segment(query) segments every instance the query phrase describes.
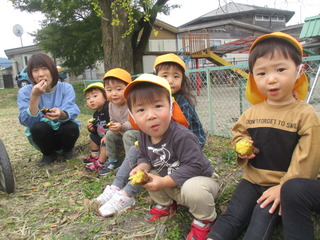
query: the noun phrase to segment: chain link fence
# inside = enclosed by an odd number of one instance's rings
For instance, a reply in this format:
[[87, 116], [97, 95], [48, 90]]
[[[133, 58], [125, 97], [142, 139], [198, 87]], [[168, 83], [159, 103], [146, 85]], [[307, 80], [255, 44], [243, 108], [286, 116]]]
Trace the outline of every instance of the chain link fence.
[[[192, 83], [194, 93], [197, 97], [197, 102], [196, 109], [202, 123], [206, 131], [210, 134], [226, 137], [231, 137], [231, 129], [242, 113], [252, 105], [247, 100], [245, 94], [245, 88], [247, 79], [236, 73], [234, 69], [239, 69], [248, 73], [248, 67], [247, 63], [242, 65], [237, 65], [188, 70], [187, 73]], [[317, 73], [319, 68], [319, 64], [320, 56], [304, 57], [303, 61], [305, 65], [305, 71], [308, 76], [309, 82], [309, 91], [307, 100], [315, 109], [318, 114], [320, 114], [320, 85], [319, 80], [315, 82]]]
[[[231, 137], [231, 129], [242, 113], [252, 105], [247, 100], [245, 94], [245, 88], [247, 79], [236, 73], [237, 69], [248, 73], [248, 64], [242, 64], [240, 65], [235, 65], [187, 70], [186, 73], [192, 83], [193, 90], [197, 100], [196, 109], [205, 130], [210, 134], [225, 137]], [[304, 57], [303, 62], [305, 65], [305, 71], [309, 80], [309, 91], [307, 99], [309, 103], [313, 106], [318, 114], [320, 114], [320, 79], [316, 81], [316, 76], [319, 68], [320, 56]], [[90, 83], [102, 80], [85, 80], [84, 84], [85, 88]], [[138, 75], [132, 77], [137, 77]]]

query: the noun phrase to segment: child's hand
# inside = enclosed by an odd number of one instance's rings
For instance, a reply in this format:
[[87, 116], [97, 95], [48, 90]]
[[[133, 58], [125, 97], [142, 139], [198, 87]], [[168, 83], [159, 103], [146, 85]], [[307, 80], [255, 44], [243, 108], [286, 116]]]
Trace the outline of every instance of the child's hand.
[[151, 192], [156, 192], [163, 188], [163, 177], [158, 176], [150, 173], [148, 173], [149, 180], [150, 181], [142, 186], [148, 191]]
[[[270, 214], [273, 214], [274, 212], [280, 204], [280, 196], [281, 184], [274, 186], [263, 192], [262, 196], [257, 200], [257, 203], [259, 203], [261, 208], [263, 208], [273, 202], [272, 206], [269, 211]], [[280, 215], [281, 214], [281, 210], [279, 210]]]
[[122, 124], [120, 123], [113, 123], [109, 126], [109, 130], [111, 130], [113, 132], [118, 132], [122, 130]]
[[245, 160], [249, 160], [254, 158], [257, 156], [255, 154], [247, 155], [242, 155], [238, 153], [237, 152], [237, 157]]
[[139, 170], [141, 170], [147, 173], [149, 172], [151, 167], [147, 164], [146, 163], [142, 163], [140, 164], [133, 169], [131, 171], [129, 174], [131, 176], [135, 175]]
[[87, 125], [86, 125], [89, 132], [94, 132], [95, 130], [93, 124], [90, 122], [88, 122]]
[[254, 147], [253, 142], [252, 140], [248, 139], [243, 139], [239, 141], [238, 141], [235, 146], [235, 150], [238, 158], [245, 159], [243, 160], [248, 160], [254, 158], [259, 151], [258, 149]]
[[100, 145], [105, 144], [106, 144], [106, 136], [105, 136], [103, 137], [102, 137], [100, 141]]
[[140, 165], [136, 166], [134, 169], [133, 168], [129, 174], [129, 176], [133, 176], [134, 175], [140, 170], [144, 171], [144, 169], [140, 166], [142, 165]]

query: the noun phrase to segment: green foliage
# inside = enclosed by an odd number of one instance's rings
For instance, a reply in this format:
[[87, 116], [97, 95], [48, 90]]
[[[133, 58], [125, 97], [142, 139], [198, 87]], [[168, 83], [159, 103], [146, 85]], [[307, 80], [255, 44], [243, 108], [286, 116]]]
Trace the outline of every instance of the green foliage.
[[35, 40], [43, 49], [52, 54], [54, 58], [60, 58], [63, 62], [62, 66], [77, 75], [83, 72], [87, 68], [94, 68], [96, 61], [103, 59], [102, 36], [100, 28], [100, 19], [93, 10], [93, 6], [90, 2], [85, 0], [71, 1], [66, 0], [58, 1], [53, 0], [41, 1], [14, 0], [13, 3], [21, 9], [30, 12], [38, 11], [43, 13], [46, 18], [42, 23], [42, 29], [35, 34]]
[[[234, 190], [235, 190], [236, 186], [235, 184], [228, 184], [225, 188], [220, 191], [219, 196], [216, 202], [217, 206], [226, 206], [230, 199]], [[220, 208], [216, 209], [219, 210], [219, 209]]]
[[171, 226], [167, 228], [167, 231], [166, 240], [178, 240], [182, 238], [182, 235], [181, 230], [179, 226], [180, 225], [171, 225]]
[[[147, 25], [147, 33], [140, 37], [149, 39], [149, 26], [152, 26], [157, 13], [162, 12], [167, 15], [170, 9], [178, 7], [177, 5], [170, 6], [166, 5], [167, 0], [123, 0], [105, 1], [105, 4], [112, 4], [106, 7], [104, 13], [100, 5], [104, 1], [95, 0], [79, 0], [75, 1], [65, 0], [58, 1], [54, 0], [48, 0], [44, 1], [36, 0], [12, 0], [13, 5], [23, 11], [32, 12], [40, 12], [44, 14], [45, 18], [42, 23], [42, 29], [33, 34], [37, 43], [45, 50], [51, 53], [55, 58], [59, 58], [63, 60], [62, 66], [71, 72], [77, 75], [81, 73], [88, 68], [94, 68], [97, 61], [108, 58], [110, 53], [103, 49], [103, 41], [111, 41], [101, 37], [103, 32], [108, 34], [112, 39], [119, 39], [127, 37], [133, 33], [137, 33], [131, 38], [133, 54], [145, 52], [146, 44], [138, 44], [139, 41], [137, 37], [139, 33]], [[106, 21], [115, 30], [107, 31], [106, 28], [101, 29], [101, 21]], [[127, 56], [128, 47], [124, 49], [116, 49], [120, 56]], [[121, 24], [121, 19], [127, 19], [128, 24]], [[123, 31], [119, 31], [114, 28], [128, 28]], [[114, 64], [121, 65], [119, 62]], [[134, 48], [143, 48], [138, 50]], [[125, 17], [119, 18], [120, 15]], [[154, 18], [151, 22], [151, 17]]]
[[220, 153], [221, 157], [223, 158], [225, 162], [232, 165], [236, 165], [237, 164], [236, 161], [236, 154], [233, 149], [230, 149], [226, 150]]

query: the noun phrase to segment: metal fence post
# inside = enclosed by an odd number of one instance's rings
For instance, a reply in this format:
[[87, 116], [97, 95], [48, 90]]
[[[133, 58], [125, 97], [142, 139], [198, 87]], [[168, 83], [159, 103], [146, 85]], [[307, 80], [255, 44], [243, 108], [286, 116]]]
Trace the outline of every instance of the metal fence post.
[[214, 121], [213, 112], [214, 114], [213, 108], [211, 92], [211, 88], [210, 73], [209, 68], [205, 69], [206, 73], [207, 89], [208, 106], [209, 120], [209, 134], [214, 134]]
[[241, 78], [240, 77], [239, 86], [239, 105], [240, 115], [242, 115], [243, 111], [243, 80], [245, 79]]

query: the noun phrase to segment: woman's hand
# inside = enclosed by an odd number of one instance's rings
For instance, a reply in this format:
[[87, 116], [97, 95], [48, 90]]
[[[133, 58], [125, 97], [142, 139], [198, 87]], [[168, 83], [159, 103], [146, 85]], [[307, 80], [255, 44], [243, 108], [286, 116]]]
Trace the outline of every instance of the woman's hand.
[[67, 115], [65, 112], [58, 108], [52, 108], [52, 111], [50, 112], [48, 112], [43, 116], [51, 120], [61, 120], [66, 119]]
[[31, 95], [37, 97], [41, 96], [44, 92], [45, 93], [48, 86], [47, 82], [44, 80], [41, 81], [34, 85], [33, 89], [32, 87]]

